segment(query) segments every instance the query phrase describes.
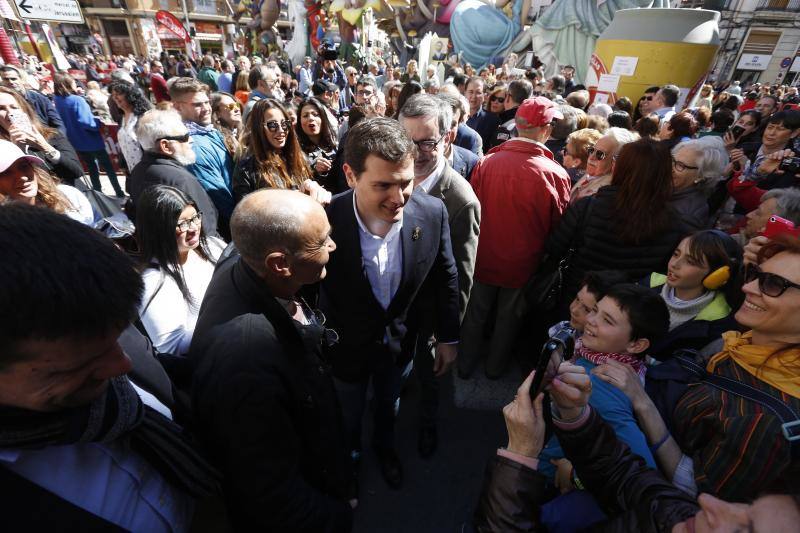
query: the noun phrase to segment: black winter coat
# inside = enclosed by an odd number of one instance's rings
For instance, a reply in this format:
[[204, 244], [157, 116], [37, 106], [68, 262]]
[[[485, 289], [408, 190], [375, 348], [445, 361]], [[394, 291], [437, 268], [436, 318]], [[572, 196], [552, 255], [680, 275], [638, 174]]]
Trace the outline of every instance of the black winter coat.
[[353, 513], [348, 502], [351, 478], [351, 462], [346, 448], [340, 410], [329, 367], [321, 358], [322, 326], [302, 326], [295, 322], [257, 276], [236, 254], [219, 263], [203, 300], [190, 351], [190, 357], [196, 361], [193, 394], [196, 433], [205, 443], [215, 464], [225, 476], [223, 485], [231, 518], [237, 531], [258, 531], [326, 533], [350, 531]]
[[[617, 186], [607, 186], [600, 189], [595, 196], [581, 199], [566, 210], [559, 224], [546, 242], [546, 250], [550, 258], [557, 259], [565, 256], [583, 230], [583, 244], [578, 247], [565, 281], [560, 307], [568, 306], [579, 290], [581, 281], [587, 271], [606, 270], [616, 270], [625, 273], [634, 283], [653, 271], [664, 271], [670, 256], [679, 242], [689, 231], [677, 217], [671, 217], [671, 226], [655, 237], [638, 245], [624, 242], [615, 230], [614, 213], [614, 202]], [[591, 201], [592, 207], [587, 220], [583, 220]]]
[[[588, 421], [577, 430], [567, 431], [556, 428], [555, 432], [567, 457], [572, 463], [580, 480], [610, 518], [606, 522], [592, 525], [590, 532], [616, 532], [667, 533], [672, 531], [673, 526], [693, 516], [700, 510], [692, 497], [675, 487], [657, 471], [649, 468], [641, 457], [632, 453], [628, 446], [618, 440], [613, 429], [593, 410]], [[539, 507], [544, 503], [546, 479], [543, 475], [509, 459], [497, 456], [489, 463], [481, 497], [475, 515], [475, 525], [478, 532], [545, 531], [538, 521]]]
[[[197, 204], [198, 208], [203, 214], [202, 223], [207, 235], [216, 235], [219, 230], [223, 236], [227, 238], [227, 227], [218, 227], [218, 212], [213, 202], [196, 177], [177, 161], [167, 156], [150, 152], [145, 152], [141, 160], [132, 170], [127, 187], [134, 205], [134, 209], [143, 191], [150, 186], [159, 185], [167, 185], [177, 188], [192, 198]], [[132, 218], [136, 218], [134, 212]]]

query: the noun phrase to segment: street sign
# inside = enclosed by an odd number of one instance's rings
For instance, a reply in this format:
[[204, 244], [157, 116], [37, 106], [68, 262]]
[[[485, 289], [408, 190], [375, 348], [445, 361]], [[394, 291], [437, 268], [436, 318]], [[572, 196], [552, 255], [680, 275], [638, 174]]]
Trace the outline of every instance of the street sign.
[[786, 68], [790, 66], [792, 62], [792, 58], [791, 57], [787, 57], [781, 60], [780, 67], [782, 68]]
[[80, 24], [84, 23], [84, 18], [78, 0], [13, 0], [20, 18], [28, 20], [38, 20]]

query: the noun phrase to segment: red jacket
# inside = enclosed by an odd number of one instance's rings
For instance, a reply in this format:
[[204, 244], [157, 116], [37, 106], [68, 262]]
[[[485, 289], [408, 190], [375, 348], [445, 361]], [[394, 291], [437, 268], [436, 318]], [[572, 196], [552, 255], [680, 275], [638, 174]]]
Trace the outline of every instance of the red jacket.
[[472, 174], [471, 183], [480, 202], [482, 215], [474, 279], [484, 284], [506, 288], [520, 288], [527, 282], [537, 267], [542, 255], [546, 239], [568, 205], [570, 193], [570, 179], [566, 171], [554, 160], [551, 152], [543, 145], [516, 138], [509, 140], [494, 148], [476, 164]]

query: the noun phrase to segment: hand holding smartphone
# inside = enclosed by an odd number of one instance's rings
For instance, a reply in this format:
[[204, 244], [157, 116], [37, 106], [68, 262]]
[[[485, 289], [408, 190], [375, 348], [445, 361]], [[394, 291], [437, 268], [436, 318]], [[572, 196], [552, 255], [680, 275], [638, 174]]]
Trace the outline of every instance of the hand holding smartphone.
[[530, 390], [531, 402], [549, 385], [557, 374], [561, 363], [571, 358], [574, 348], [574, 330], [571, 328], [563, 328], [547, 341], [542, 348], [534, 377]]
[[762, 234], [765, 237], [772, 239], [782, 234], [789, 234], [795, 237], [800, 237], [800, 228], [797, 228], [794, 223], [786, 219], [776, 215], [772, 215], [769, 219]]

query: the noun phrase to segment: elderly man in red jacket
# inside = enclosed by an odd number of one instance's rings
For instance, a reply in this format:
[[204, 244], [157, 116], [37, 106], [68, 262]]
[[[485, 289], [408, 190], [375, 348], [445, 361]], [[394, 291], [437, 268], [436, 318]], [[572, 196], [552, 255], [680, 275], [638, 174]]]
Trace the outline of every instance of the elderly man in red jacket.
[[[459, 375], [465, 378], [471, 374], [479, 362], [483, 353], [487, 353], [486, 374], [490, 379], [499, 378], [506, 369], [519, 327], [514, 308], [523, 287], [534, 272], [542, 256], [546, 239], [568, 205], [571, 182], [566, 171], [554, 160], [553, 155], [544, 143], [550, 136], [553, 120], [563, 118], [555, 104], [543, 96], [525, 100], [518, 109], [515, 119], [519, 137], [507, 141], [491, 150], [474, 168], [471, 183], [482, 207], [482, 215], [473, 290], [462, 327], [459, 361]], [[497, 309], [490, 346], [485, 350], [482, 336], [493, 309]]]

